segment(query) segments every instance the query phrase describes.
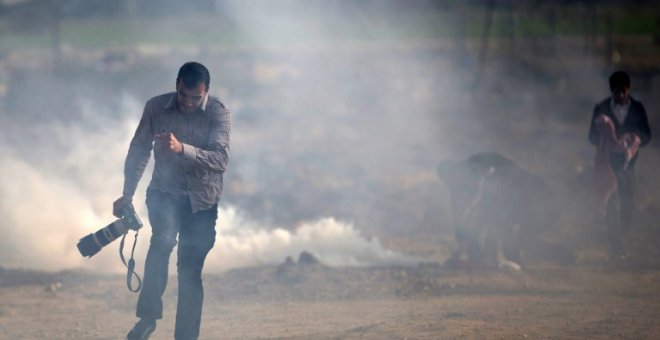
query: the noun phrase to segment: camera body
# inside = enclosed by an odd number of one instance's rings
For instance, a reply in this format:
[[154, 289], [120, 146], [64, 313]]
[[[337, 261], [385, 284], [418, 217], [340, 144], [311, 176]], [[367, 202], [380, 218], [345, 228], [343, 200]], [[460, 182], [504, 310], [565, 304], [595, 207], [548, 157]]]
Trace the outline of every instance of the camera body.
[[100, 251], [104, 247], [119, 237], [125, 234], [130, 230], [139, 230], [143, 225], [132, 204], [129, 203], [120, 208], [120, 212], [121, 218], [100, 229], [96, 232], [88, 235], [79, 240], [77, 247], [82, 256], [91, 257]]

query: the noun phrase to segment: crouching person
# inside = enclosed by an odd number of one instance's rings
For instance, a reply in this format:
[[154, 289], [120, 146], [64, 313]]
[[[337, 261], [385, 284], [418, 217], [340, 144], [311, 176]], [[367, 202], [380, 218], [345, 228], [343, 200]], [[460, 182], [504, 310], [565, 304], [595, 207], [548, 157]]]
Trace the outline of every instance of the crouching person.
[[443, 160], [438, 167], [438, 174], [449, 189], [451, 200], [452, 221], [458, 246], [445, 264], [452, 266], [467, 264], [472, 265], [492, 266], [513, 263], [517, 266], [524, 261], [541, 260], [549, 260], [565, 264], [573, 263], [574, 259], [572, 251], [562, 246], [542, 241], [541, 234], [556, 222], [561, 210], [558, 202], [542, 178], [526, 171], [507, 158], [499, 154], [486, 152], [476, 154], [462, 161]]

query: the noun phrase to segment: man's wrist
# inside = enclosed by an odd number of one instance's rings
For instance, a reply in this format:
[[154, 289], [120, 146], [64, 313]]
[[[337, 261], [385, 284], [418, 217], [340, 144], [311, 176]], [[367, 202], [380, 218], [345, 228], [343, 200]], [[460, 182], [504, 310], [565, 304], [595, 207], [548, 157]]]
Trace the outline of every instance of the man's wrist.
[[187, 144], [182, 143], [182, 153], [179, 155], [187, 159], [192, 160], [196, 159], [196, 151], [195, 147], [192, 146]]

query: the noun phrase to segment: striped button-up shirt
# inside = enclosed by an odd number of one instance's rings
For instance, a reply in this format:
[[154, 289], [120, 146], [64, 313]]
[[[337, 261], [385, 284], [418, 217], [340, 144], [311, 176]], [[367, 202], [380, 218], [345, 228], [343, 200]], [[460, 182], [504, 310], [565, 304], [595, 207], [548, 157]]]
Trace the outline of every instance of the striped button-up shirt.
[[[155, 96], [146, 103], [142, 117], [131, 142], [125, 164], [124, 173], [125, 178], [123, 196], [132, 197], [149, 160], [153, 147], [155, 163], [149, 189], [157, 190], [168, 193], [189, 195], [193, 212], [208, 209], [220, 201], [223, 185], [223, 174], [226, 170], [229, 158], [231, 123], [231, 115], [218, 98], [207, 95], [198, 109], [190, 113], [184, 113], [179, 109], [176, 92]], [[171, 131], [183, 145], [183, 154], [175, 154], [154, 145], [155, 134]]]

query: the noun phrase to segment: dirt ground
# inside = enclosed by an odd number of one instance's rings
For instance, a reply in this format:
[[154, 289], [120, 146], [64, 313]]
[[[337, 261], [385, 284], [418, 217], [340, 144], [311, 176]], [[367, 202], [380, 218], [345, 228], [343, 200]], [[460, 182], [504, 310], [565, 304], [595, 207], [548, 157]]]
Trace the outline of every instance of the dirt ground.
[[[549, 265], [527, 268], [519, 272], [496, 269], [450, 269], [434, 264], [403, 268], [331, 268], [320, 265], [275, 266], [240, 269], [205, 277], [206, 300], [200, 339], [575, 339], [657, 339], [660, 331], [660, 269], [603, 264], [563, 267]], [[47, 273], [2, 269], [0, 273], [0, 332], [2, 339], [122, 339], [134, 322], [133, 312], [136, 296], [126, 289], [123, 277], [72, 271], [56, 273]], [[152, 339], [172, 339], [174, 324], [176, 281], [173, 276], [165, 295], [166, 311]]]

